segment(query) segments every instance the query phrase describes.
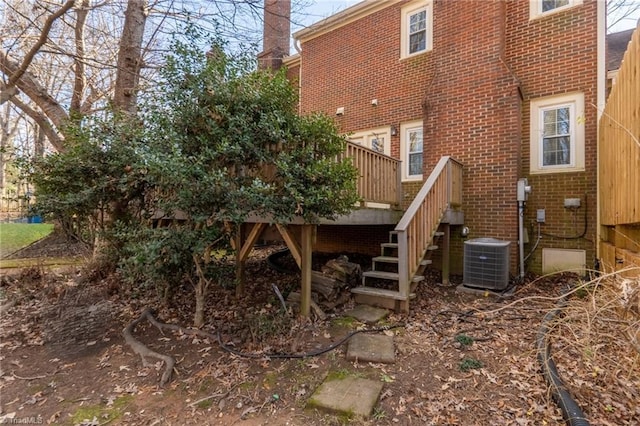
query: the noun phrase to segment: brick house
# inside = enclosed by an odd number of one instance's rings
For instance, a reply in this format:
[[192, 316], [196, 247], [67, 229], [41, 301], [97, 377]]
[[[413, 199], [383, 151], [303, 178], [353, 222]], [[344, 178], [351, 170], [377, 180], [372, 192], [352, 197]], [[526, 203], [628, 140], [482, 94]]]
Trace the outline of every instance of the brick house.
[[[451, 221], [441, 214], [440, 222], [446, 223], [446, 252], [432, 253], [433, 262], [455, 273], [463, 273], [465, 241], [488, 237], [509, 243], [508, 274], [517, 276], [526, 257], [526, 271], [543, 272], [568, 268], [583, 271], [596, 263], [597, 203], [596, 165], [598, 105], [603, 106], [606, 74], [604, 59], [605, 14], [604, 2], [593, 0], [522, 0], [500, 1], [414, 0], [366, 0], [293, 34], [297, 53], [282, 59], [292, 80], [299, 85], [301, 115], [319, 110], [334, 115], [341, 128], [354, 143], [398, 160], [399, 199], [396, 208], [405, 213], [444, 155], [462, 164], [461, 201], [455, 205], [448, 203], [445, 210], [457, 213]], [[318, 227], [315, 249], [378, 252], [399, 219], [395, 215], [394, 220], [353, 224], [325, 224]], [[526, 178], [531, 190], [523, 204], [518, 203], [518, 181]], [[433, 239], [443, 234], [441, 228], [425, 230]], [[266, 1], [282, 8], [288, 1]], [[271, 35], [265, 24], [265, 47]], [[519, 223], [519, 211], [522, 207], [522, 229]], [[520, 249], [520, 229], [524, 230]]]

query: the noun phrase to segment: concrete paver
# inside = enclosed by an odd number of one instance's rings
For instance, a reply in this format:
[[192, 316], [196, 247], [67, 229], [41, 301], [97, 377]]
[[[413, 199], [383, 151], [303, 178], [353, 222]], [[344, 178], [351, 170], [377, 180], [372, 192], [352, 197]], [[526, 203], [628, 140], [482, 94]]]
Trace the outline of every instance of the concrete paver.
[[366, 418], [371, 415], [380, 395], [383, 386], [382, 382], [356, 377], [348, 377], [344, 378], [327, 379], [313, 394], [307, 403], [307, 408], [315, 408], [350, 418], [356, 416]]
[[379, 321], [385, 318], [389, 314], [389, 310], [374, 307], [367, 305], [359, 305], [343, 314], [346, 316], [352, 317], [358, 320], [367, 324], [374, 324]]
[[382, 334], [376, 335], [359, 333], [355, 335], [349, 340], [346, 357], [347, 360], [357, 360], [363, 362], [386, 363], [393, 363], [395, 360], [394, 344], [393, 337]]

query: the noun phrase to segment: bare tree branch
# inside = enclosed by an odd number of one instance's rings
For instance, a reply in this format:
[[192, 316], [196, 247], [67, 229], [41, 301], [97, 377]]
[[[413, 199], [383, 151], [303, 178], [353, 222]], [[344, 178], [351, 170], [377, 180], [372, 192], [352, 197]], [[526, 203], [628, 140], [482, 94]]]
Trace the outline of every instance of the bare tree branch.
[[640, 2], [637, 0], [607, 0], [607, 29], [610, 30], [616, 25], [626, 20], [638, 20], [638, 16], [640, 11]]
[[[75, 2], [74, 0], [68, 0], [58, 11], [48, 17], [41, 32], [38, 40], [25, 56], [21, 64], [10, 75], [10, 77], [5, 87], [9, 89], [15, 86], [26, 71], [33, 59], [40, 49], [46, 42], [50, 31], [54, 21], [64, 14], [74, 6]], [[6, 102], [4, 95], [0, 95], [0, 104]]]
[[58, 134], [49, 121], [46, 116], [38, 112], [23, 102], [16, 96], [11, 99], [11, 101], [15, 106], [21, 110], [33, 120], [47, 137], [52, 146], [59, 152], [63, 150], [63, 141], [60, 135]]
[[[17, 82], [17, 87], [29, 97], [43, 112], [46, 117], [58, 128], [67, 121], [69, 117], [67, 113], [57, 100], [50, 96], [46, 89], [40, 84], [35, 76], [28, 72], [24, 72], [20, 79]], [[0, 49], [0, 71], [12, 76], [19, 67], [16, 61], [11, 60], [5, 52]], [[5, 92], [4, 83], [0, 87], [0, 91]], [[50, 142], [55, 146], [54, 141]], [[14, 97], [10, 99], [15, 99], [15, 95]]]

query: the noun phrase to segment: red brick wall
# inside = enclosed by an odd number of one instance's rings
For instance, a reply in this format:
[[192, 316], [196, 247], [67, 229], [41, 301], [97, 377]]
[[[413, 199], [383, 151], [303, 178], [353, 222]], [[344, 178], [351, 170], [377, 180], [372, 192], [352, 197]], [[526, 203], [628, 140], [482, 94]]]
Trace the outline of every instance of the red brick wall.
[[[452, 1], [435, 0], [434, 5], [433, 51], [407, 59], [400, 60], [400, 20], [402, 3], [390, 6], [352, 23], [302, 43], [301, 112], [323, 111], [333, 116], [337, 107], [345, 107], [344, 115], [336, 118], [344, 132], [391, 125], [417, 119], [424, 119], [424, 152], [425, 178], [442, 155], [451, 155], [464, 164], [463, 208], [470, 238], [491, 237], [512, 241], [511, 273], [517, 274], [517, 219], [516, 184], [519, 177], [529, 177], [533, 190], [527, 206], [526, 223], [534, 219], [536, 209], [545, 207], [547, 215], [546, 233], [561, 235], [575, 235], [574, 230], [582, 226], [582, 209], [576, 218], [562, 207], [564, 197], [588, 199], [589, 223], [587, 237], [593, 241], [595, 232], [595, 149], [596, 109], [586, 109], [586, 172], [529, 176], [529, 101], [537, 97], [579, 91], [585, 92], [585, 106], [596, 102], [596, 0], [584, 0], [584, 4], [542, 19], [529, 20], [529, 0], [493, 1]], [[561, 240], [549, 237], [540, 246], [588, 249], [588, 258], [593, 258], [593, 243], [585, 239]], [[462, 256], [463, 240], [454, 233], [452, 243], [457, 274]], [[392, 155], [399, 157], [399, 135], [392, 137]], [[532, 258], [534, 271], [540, 269], [539, 248]], [[416, 185], [405, 185], [405, 192], [414, 194]], [[371, 99], [378, 99], [378, 106], [371, 106]]]
[[[531, 269], [540, 271], [542, 247], [584, 249], [587, 253], [587, 267], [591, 267], [595, 258], [596, 210], [596, 176], [597, 112], [593, 105], [597, 104], [596, 94], [597, 76], [597, 0], [585, 0], [582, 5], [542, 18], [530, 20], [528, 9], [519, 2], [507, 2], [507, 11], [509, 18], [507, 22], [507, 60], [514, 73], [522, 83], [522, 153], [521, 166], [532, 187], [525, 211], [525, 224], [529, 229], [529, 250], [536, 238], [537, 228], [535, 221], [537, 209], [546, 209], [546, 223], [541, 226], [543, 234], [539, 247], [532, 256]], [[584, 93], [585, 109], [585, 172], [562, 173], [529, 175], [530, 159], [530, 113], [529, 104], [532, 99], [580, 91]], [[565, 198], [581, 198], [582, 206], [576, 213], [563, 207]], [[561, 239], [550, 235], [570, 237], [579, 236], [584, 232], [585, 212], [587, 224], [585, 238]]]
[[287, 67], [286, 72], [287, 77], [297, 88], [299, 85], [300, 67], [298, 63], [292, 65]]
[[[401, 121], [418, 120], [422, 118], [422, 103], [425, 89], [431, 78], [431, 53], [400, 60], [400, 37], [401, 3], [389, 7], [302, 44], [301, 113], [321, 111], [334, 115], [338, 107], [345, 107], [344, 115], [336, 118], [343, 131], [347, 132], [376, 127], [394, 125], [398, 128]], [[392, 136], [392, 156], [399, 157], [399, 136]], [[378, 106], [370, 105], [373, 98], [378, 100]]]
[[[478, 13], [479, 2], [460, 1], [456, 2], [436, 2], [434, 6], [434, 56], [435, 78], [425, 98], [425, 139], [429, 147], [425, 153], [426, 168], [431, 169], [442, 155], [451, 155], [464, 165], [463, 208], [466, 224], [470, 229], [469, 238], [490, 237], [512, 241], [517, 241], [517, 225], [516, 182], [519, 175], [520, 135], [520, 107], [516, 81], [504, 63], [505, 27], [505, 5], [501, 2], [482, 2], [482, 13]], [[453, 257], [461, 257], [463, 241], [454, 233], [452, 241]], [[512, 270], [515, 270], [516, 257], [512, 254]]]

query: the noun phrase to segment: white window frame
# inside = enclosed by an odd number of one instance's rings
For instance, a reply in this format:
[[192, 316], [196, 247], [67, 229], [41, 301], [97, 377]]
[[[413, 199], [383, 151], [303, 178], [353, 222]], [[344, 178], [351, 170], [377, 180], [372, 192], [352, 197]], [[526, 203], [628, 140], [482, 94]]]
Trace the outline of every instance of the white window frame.
[[[400, 58], [406, 58], [416, 56], [432, 50], [433, 32], [433, 6], [431, 1], [420, 0], [409, 4], [405, 6], [401, 9], [401, 37]], [[425, 10], [426, 15], [425, 42], [425, 49], [413, 53], [409, 53], [409, 39], [410, 24], [409, 22], [410, 16]]]
[[422, 132], [423, 138], [422, 155], [423, 153], [423, 167], [424, 165], [424, 151], [425, 147], [423, 121], [419, 120], [400, 124], [400, 158], [402, 162], [402, 182], [415, 181], [420, 181], [424, 178], [422, 173], [413, 175], [409, 175], [409, 133], [414, 130], [419, 128]]
[[377, 137], [384, 138], [384, 144], [382, 153], [388, 156], [391, 156], [391, 129], [389, 125], [385, 127], [382, 127], [364, 130], [352, 133], [347, 136], [347, 140], [373, 150], [373, 140]]
[[[568, 172], [585, 171], [585, 132], [584, 128], [585, 114], [583, 93], [573, 93], [564, 95], [534, 99], [530, 103], [530, 174], [539, 174]], [[570, 112], [570, 158], [568, 165], [543, 166], [543, 146], [544, 128], [543, 115], [545, 111], [569, 106]]]
[[530, 0], [530, 18], [531, 20], [564, 11], [571, 8], [582, 4], [584, 0], [569, 0], [567, 5], [562, 6], [543, 12], [543, 0]]

